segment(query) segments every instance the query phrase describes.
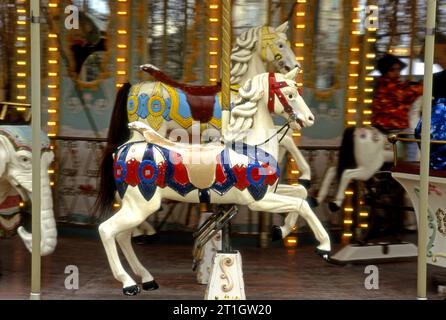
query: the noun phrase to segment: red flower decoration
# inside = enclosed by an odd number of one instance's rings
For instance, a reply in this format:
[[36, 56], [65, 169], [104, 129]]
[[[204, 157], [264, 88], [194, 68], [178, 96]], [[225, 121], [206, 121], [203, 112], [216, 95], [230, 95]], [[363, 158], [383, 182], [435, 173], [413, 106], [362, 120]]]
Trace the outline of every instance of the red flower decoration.
[[235, 185], [239, 190], [243, 190], [250, 185], [249, 184], [249, 183], [246, 176], [246, 166], [242, 165], [243, 166], [237, 165], [233, 167], [232, 168], [237, 180], [237, 182]]
[[226, 181], [227, 180], [221, 164], [219, 163], [217, 163], [216, 168], [216, 173], [215, 182], [216, 182], [220, 184], [224, 184]]
[[140, 162], [133, 158], [126, 162], [127, 169], [127, 173], [125, 178], [125, 182], [134, 187], [139, 184], [140, 180], [138, 173]]
[[155, 182], [159, 187], [164, 188], [165, 186], [166, 165], [166, 163], [165, 162], [161, 162], [163, 163], [158, 163], [158, 176]]
[[276, 182], [278, 178], [277, 174], [276, 169], [275, 169], [268, 164], [270, 163], [263, 163], [262, 166], [264, 171], [265, 177], [264, 183], [269, 184], [267, 185], [272, 185]]
[[189, 181], [187, 170], [183, 163], [181, 155], [176, 153], [172, 153], [174, 154], [171, 154], [174, 164], [174, 181], [182, 185], [186, 185]]

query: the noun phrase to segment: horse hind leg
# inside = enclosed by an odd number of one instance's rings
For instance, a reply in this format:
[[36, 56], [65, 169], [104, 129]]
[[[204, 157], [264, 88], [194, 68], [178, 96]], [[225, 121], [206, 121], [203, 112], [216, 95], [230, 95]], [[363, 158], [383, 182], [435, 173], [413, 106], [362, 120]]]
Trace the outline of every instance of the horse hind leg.
[[143, 290], [155, 290], [159, 288], [158, 284], [156, 282], [153, 277], [150, 273], [141, 263], [137, 257], [132, 246], [131, 239], [131, 235], [132, 235], [131, 231], [125, 231], [120, 234], [116, 238], [121, 248], [123, 253], [127, 260], [132, 270], [137, 276], [141, 277]]
[[309, 205], [305, 200], [287, 196], [270, 193], [267, 193], [263, 199], [259, 201], [251, 203], [248, 207], [252, 210], [259, 211], [264, 211], [274, 213], [281, 213], [288, 212], [284, 226], [280, 227], [282, 234], [282, 238], [286, 237], [291, 232], [297, 221], [299, 214], [305, 219], [315, 235], [316, 238], [320, 243], [317, 249], [318, 254], [326, 260], [329, 260], [329, 253], [331, 249], [331, 244], [329, 236], [317, 217], [312, 210]]

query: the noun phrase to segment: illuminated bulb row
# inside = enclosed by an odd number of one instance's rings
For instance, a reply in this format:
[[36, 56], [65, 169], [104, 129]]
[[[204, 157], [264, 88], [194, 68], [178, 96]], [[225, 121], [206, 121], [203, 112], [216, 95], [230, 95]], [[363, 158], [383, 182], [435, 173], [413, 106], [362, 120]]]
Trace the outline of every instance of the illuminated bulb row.
[[[58, 34], [49, 28], [47, 36], [48, 51], [47, 54], [47, 63], [46, 67], [47, 73], [46, 77], [47, 81], [46, 83], [48, 96], [47, 98], [48, 104], [48, 119], [47, 123], [48, 129], [48, 137], [56, 137], [58, 130], [59, 99], [60, 93], [59, 89], [60, 79], [60, 55]], [[59, 13], [59, 8], [60, 0], [51, 0], [48, 4], [48, 14], [52, 17], [57, 17]], [[48, 174], [50, 178], [50, 187], [55, 187], [55, 168], [53, 164], [48, 170]], [[55, 146], [52, 140], [49, 148], [55, 151]]]
[[353, 190], [348, 189], [344, 192], [345, 196], [345, 204], [346, 204], [343, 209], [344, 213], [344, 218], [343, 222], [344, 226], [343, 237], [345, 241], [349, 241], [349, 240], [352, 236], [352, 232], [351, 228], [353, 223], [352, 214], [354, 210], [352, 206], [352, 198], [354, 194]]
[[116, 46], [117, 50], [116, 59], [116, 88], [121, 88], [128, 78], [128, 58], [127, 60], [128, 52], [129, 32], [128, 28], [129, 20], [128, 16], [129, 8], [129, 0], [118, 0], [117, 9], [118, 22], [117, 23], [117, 42]]
[[[292, 48], [298, 62], [302, 66], [304, 62], [304, 58], [305, 46], [304, 41], [306, 25], [306, 0], [297, 0], [294, 8], [293, 27], [293, 37]], [[289, 167], [290, 182], [292, 185], [296, 185], [299, 177], [300, 172], [295, 161], [289, 156], [288, 169]], [[303, 87], [303, 72], [301, 71], [298, 75], [296, 81], [298, 87]], [[300, 136], [301, 136], [300, 132], [296, 131], [292, 133], [293, 139], [295, 143], [299, 143]], [[292, 245], [289, 242], [288, 245]]]
[[28, 38], [28, 30], [27, 13], [26, 0], [16, 1], [16, 22], [17, 26], [16, 41], [16, 65], [15, 67], [17, 80], [15, 85], [16, 93], [15, 97], [18, 102], [25, 103], [28, 98], [28, 76], [29, 68], [27, 61], [29, 61]]
[[[374, 60], [376, 57], [375, 53], [370, 52], [372, 49], [372, 44], [376, 42], [376, 28], [367, 27], [367, 31], [365, 35], [366, 43], [366, 49], [365, 56], [366, 60], [365, 65], [365, 79], [364, 95], [363, 104], [363, 116], [362, 125], [371, 125], [370, 117], [372, 113], [371, 109], [373, 90], [373, 88], [369, 82], [373, 81], [373, 77], [366, 76], [374, 70]], [[368, 17], [369, 20], [376, 20], [378, 17]], [[371, 8], [372, 10], [378, 9], [374, 4]]]
[[352, 20], [352, 25], [350, 38], [350, 42], [348, 74], [348, 88], [347, 93], [346, 114], [346, 118], [345, 116], [347, 126], [353, 126], [357, 125], [355, 118], [357, 113], [358, 95], [358, 83], [360, 71], [359, 60], [359, 55], [360, 51], [359, 44], [359, 37], [360, 33], [359, 29], [359, 25], [361, 22], [359, 15], [360, 8], [355, 6], [355, 3], [358, 4], [358, 1], [354, 1], [353, 7]]
[[220, 28], [221, 28], [220, 17], [221, 12], [218, 0], [210, 0], [209, 3], [209, 34], [208, 41], [209, 45], [208, 60], [209, 76], [209, 80], [211, 84], [216, 84], [218, 80], [219, 70], [219, 54], [218, 50], [220, 42], [219, 36], [218, 36]]

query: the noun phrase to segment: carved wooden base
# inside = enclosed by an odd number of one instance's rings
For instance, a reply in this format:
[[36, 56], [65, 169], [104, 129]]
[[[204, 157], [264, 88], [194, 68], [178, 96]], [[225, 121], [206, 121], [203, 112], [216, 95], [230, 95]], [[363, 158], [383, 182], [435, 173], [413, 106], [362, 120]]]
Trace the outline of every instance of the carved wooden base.
[[205, 293], [205, 300], [245, 300], [246, 298], [244, 288], [244, 284], [242, 268], [242, 262], [240, 253], [237, 251], [234, 253], [217, 253], [215, 256], [213, 266], [211, 273], [210, 280]]
[[[429, 181], [429, 196], [427, 240], [427, 263], [441, 267], [446, 268], [446, 194], [446, 178], [440, 177], [430, 176]], [[420, 192], [419, 188], [420, 178], [419, 174], [415, 174], [400, 172], [392, 172], [392, 176], [403, 186], [409, 195], [416, 213], [417, 221], [419, 220], [419, 204]]]

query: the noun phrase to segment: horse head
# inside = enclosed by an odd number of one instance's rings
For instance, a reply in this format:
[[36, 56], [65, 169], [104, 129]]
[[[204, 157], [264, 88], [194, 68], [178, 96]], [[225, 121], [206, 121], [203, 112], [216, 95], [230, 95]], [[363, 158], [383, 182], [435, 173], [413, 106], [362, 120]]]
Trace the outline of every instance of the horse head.
[[285, 74], [296, 68], [302, 68], [297, 61], [294, 53], [287, 38], [286, 32], [288, 28], [288, 21], [276, 28], [265, 26], [251, 28], [244, 32], [236, 39], [236, 43], [231, 54], [231, 84], [237, 84], [241, 85], [256, 74], [266, 71], [265, 64], [272, 63], [276, 71]]
[[301, 69], [300, 65], [297, 61], [294, 53], [287, 38], [286, 32], [288, 29], [288, 22], [286, 22], [276, 28], [268, 27], [262, 27], [260, 35], [260, 49], [261, 57], [264, 62], [272, 62], [278, 72], [285, 74], [296, 68]]
[[268, 86], [269, 90], [268, 103], [268, 107], [269, 111], [278, 115], [288, 120], [292, 129], [299, 130], [304, 127], [311, 127], [314, 123], [315, 118], [314, 116], [305, 102], [299, 92], [297, 84], [294, 80], [300, 68], [295, 68], [285, 75], [277, 73], [270, 73], [268, 77]]

